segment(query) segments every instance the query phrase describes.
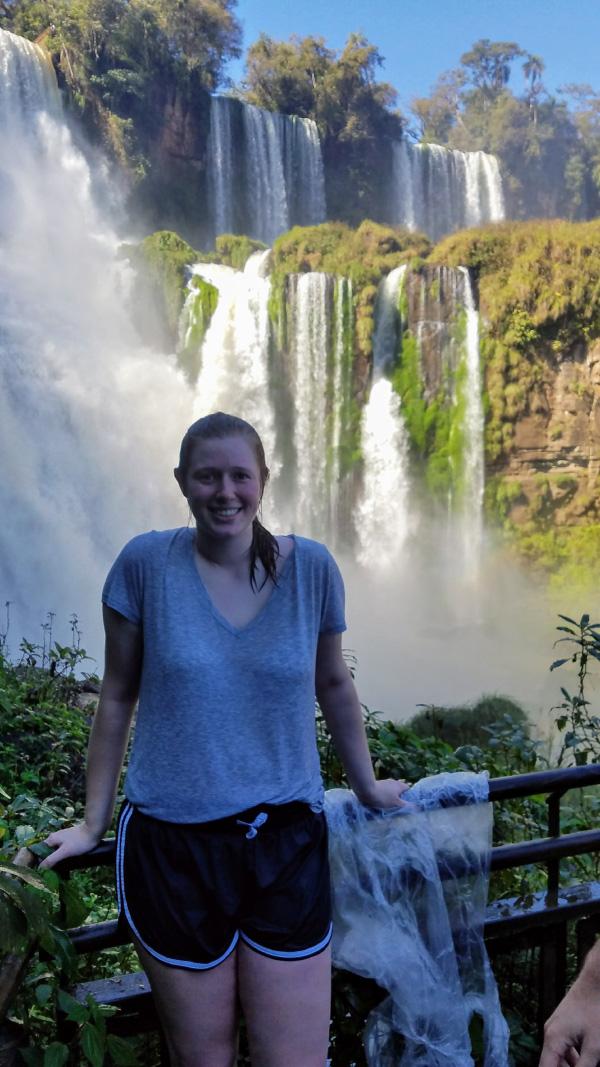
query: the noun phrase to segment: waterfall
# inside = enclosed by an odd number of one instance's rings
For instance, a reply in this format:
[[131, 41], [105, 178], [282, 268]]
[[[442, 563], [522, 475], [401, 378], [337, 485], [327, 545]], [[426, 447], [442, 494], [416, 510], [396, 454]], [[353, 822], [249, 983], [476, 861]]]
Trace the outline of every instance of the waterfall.
[[375, 311], [375, 327], [373, 341], [373, 358], [374, 374], [377, 378], [395, 358], [398, 350], [398, 344], [402, 329], [402, 323], [399, 305], [399, 298], [402, 291], [404, 277], [406, 272], [405, 263], [391, 271], [381, 282], [378, 289]]
[[246, 175], [248, 198], [254, 209], [249, 235], [270, 243], [281, 233], [289, 228], [289, 215], [282, 143], [282, 116], [245, 104], [243, 113], [246, 153]]
[[214, 231], [216, 235], [235, 231], [232, 213], [234, 194], [234, 172], [233, 143], [231, 125], [231, 109], [227, 98], [213, 97], [211, 101], [209, 146], [208, 151], [211, 164], [209, 174], [212, 203]]
[[343, 543], [344, 511], [342, 504], [342, 492], [345, 473], [342, 469], [342, 450], [345, 435], [348, 431], [351, 417], [352, 393], [353, 330], [352, 285], [348, 278], [337, 277], [335, 284], [335, 315], [333, 349], [333, 367], [330, 382], [330, 393], [328, 401], [331, 412], [330, 422], [331, 426], [330, 441], [328, 449], [329, 465], [328, 479], [329, 489], [328, 541], [334, 548]]
[[397, 359], [403, 328], [400, 310], [400, 302], [407, 265], [402, 265], [389, 273], [380, 283], [376, 300], [373, 351], [373, 382], [367, 404], [362, 414], [361, 443], [364, 464], [362, 493], [357, 513], [357, 536], [360, 562], [383, 570], [398, 561], [411, 526], [409, 514], [409, 440], [401, 410], [401, 399], [383, 375]]
[[284, 170], [289, 209], [289, 225], [314, 225], [326, 220], [326, 211], [324, 173], [319, 135], [316, 123], [312, 120], [295, 116], [280, 116], [284, 142]]
[[380, 378], [374, 382], [362, 418], [362, 448], [364, 464], [364, 490], [357, 511], [358, 559], [363, 564], [383, 571], [397, 563], [410, 530], [409, 512], [408, 439], [402, 416], [400, 399], [387, 379]]
[[479, 225], [504, 218], [504, 205], [500, 173], [496, 158], [483, 152], [462, 152], [431, 144], [413, 145], [405, 141], [394, 143], [393, 150], [391, 204], [392, 223], [423, 231], [434, 241], [446, 234], [462, 227]]
[[330, 512], [327, 460], [328, 437], [327, 432], [328, 354], [334, 281], [332, 277], [323, 273], [307, 273], [291, 277], [290, 309], [292, 326], [291, 335], [291, 378], [296, 405], [293, 434], [297, 460], [295, 513], [298, 526], [311, 536], [322, 535], [323, 517]]
[[274, 417], [270, 400], [269, 377], [269, 329], [268, 306], [270, 282], [266, 272], [270, 255], [268, 251], [256, 253], [249, 258], [243, 272], [221, 265], [198, 263], [192, 270], [218, 289], [219, 299], [202, 345], [200, 372], [195, 390], [194, 417], [198, 418], [213, 411], [223, 410], [242, 417], [255, 426], [263, 441], [266, 455], [270, 457], [272, 473], [275, 478], [279, 467], [275, 456]]
[[57, 613], [55, 636], [67, 642], [69, 613], [79, 612], [86, 647], [101, 651], [99, 599], [103, 578], [118, 549], [130, 536], [146, 528], [177, 523], [185, 513], [170, 483], [182, 428], [190, 422], [191, 404], [184, 382], [167, 358], [142, 350], [131, 325], [115, 265], [116, 238], [94, 204], [90, 169], [63, 122], [54, 75], [40, 48], [0, 30], [0, 179], [6, 212], [0, 211], [0, 450], [4, 461], [0, 490], [0, 601], [11, 600], [10, 648], [15, 653], [22, 635], [35, 639], [47, 610]]
[[34, 125], [40, 112], [58, 114], [60, 110], [60, 98], [49, 55], [42, 48], [27, 40], [7, 31], [0, 30], [0, 129], [5, 133], [10, 127], [26, 133], [27, 128], [22, 125], [30, 120]]
[[473, 579], [477, 576], [481, 553], [483, 524], [482, 515], [484, 488], [484, 419], [481, 384], [479, 341], [479, 317], [475, 304], [469, 272], [462, 266], [459, 270], [463, 280], [464, 304], [466, 312], [466, 365], [463, 464], [462, 523], [462, 545], [465, 570]]
[[227, 97], [213, 97], [211, 103], [211, 123], [209, 141], [209, 171], [212, 194], [215, 234], [226, 232], [242, 232], [268, 243], [293, 225], [311, 225], [324, 221], [326, 216], [323, 167], [319, 137], [316, 125], [312, 120], [279, 114]]

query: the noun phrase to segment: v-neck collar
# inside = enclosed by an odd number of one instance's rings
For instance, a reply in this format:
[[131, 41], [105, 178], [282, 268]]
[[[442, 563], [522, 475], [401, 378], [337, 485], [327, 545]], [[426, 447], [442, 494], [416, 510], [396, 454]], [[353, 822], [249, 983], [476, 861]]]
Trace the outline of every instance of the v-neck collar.
[[293, 540], [293, 548], [283, 562], [277, 578], [277, 584], [273, 583], [271, 591], [266, 601], [255, 616], [242, 627], [236, 627], [220, 612], [214, 603], [195, 561], [195, 531], [191, 528], [189, 529], [188, 550], [187, 555], [196, 581], [199, 585], [202, 594], [215, 620], [234, 636], [243, 636], [257, 624], [268, 611], [272, 602], [277, 596], [291, 569], [290, 562], [297, 552], [298, 544], [296, 537], [292, 534], [287, 535]]

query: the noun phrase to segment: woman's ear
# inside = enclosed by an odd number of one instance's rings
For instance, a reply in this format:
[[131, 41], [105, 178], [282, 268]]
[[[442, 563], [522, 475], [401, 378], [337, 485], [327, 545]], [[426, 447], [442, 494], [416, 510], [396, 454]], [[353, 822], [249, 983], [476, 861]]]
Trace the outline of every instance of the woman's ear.
[[176, 481], [183, 495], [186, 496], [184, 485], [184, 481], [182, 473], [179, 467], [173, 469], [173, 473]]

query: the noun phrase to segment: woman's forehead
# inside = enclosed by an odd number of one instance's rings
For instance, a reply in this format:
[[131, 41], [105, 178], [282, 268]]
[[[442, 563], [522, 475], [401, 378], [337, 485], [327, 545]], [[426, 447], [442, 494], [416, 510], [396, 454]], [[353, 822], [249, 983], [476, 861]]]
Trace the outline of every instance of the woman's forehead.
[[229, 437], [219, 438], [195, 439], [190, 452], [190, 465], [197, 466], [201, 465], [216, 466], [240, 466], [258, 469], [258, 464], [254, 450], [250, 442], [244, 435], [234, 435]]

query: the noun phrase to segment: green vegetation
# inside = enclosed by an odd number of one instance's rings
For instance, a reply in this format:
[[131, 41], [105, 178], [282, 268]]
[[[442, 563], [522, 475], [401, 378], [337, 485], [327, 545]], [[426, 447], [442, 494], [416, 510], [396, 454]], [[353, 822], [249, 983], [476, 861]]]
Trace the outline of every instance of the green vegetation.
[[177, 341], [179, 321], [186, 295], [188, 268], [203, 257], [177, 234], [169, 231], [158, 231], [145, 238], [139, 245], [123, 245], [120, 254], [129, 259], [136, 272], [136, 278], [132, 293], [132, 308], [136, 325], [143, 339], [147, 342], [165, 350], [174, 350]]
[[[456, 366], [452, 367], [447, 359], [442, 369], [442, 380], [435, 393], [427, 396], [422, 370], [422, 357], [417, 339], [409, 329], [405, 329], [401, 338], [398, 360], [392, 375], [392, 385], [402, 399], [402, 412], [413, 450], [413, 459], [422, 470], [427, 488], [433, 497], [447, 504], [449, 491], [459, 503], [464, 486], [464, 428], [466, 404], [466, 318], [464, 312], [458, 312], [452, 325], [453, 346], [457, 354]], [[406, 278], [400, 294], [401, 322], [406, 323]], [[439, 284], [434, 278], [433, 285]]]
[[200, 369], [200, 354], [203, 340], [218, 302], [218, 289], [197, 275], [193, 275], [190, 281], [190, 294], [187, 305], [185, 330], [181, 346], [177, 352], [178, 362], [183, 368], [190, 382], [194, 384], [197, 380]]
[[227, 59], [240, 55], [241, 29], [234, 16], [235, 0], [188, 0], [184, 3], [173, 3], [168, 0], [10, 0], [0, 8], [0, 26], [30, 38], [40, 38], [51, 53], [72, 106], [78, 110], [88, 128], [125, 168], [133, 181], [138, 181], [147, 175], [152, 142], [156, 132], [153, 125], [156, 109], [166, 103], [169, 88], [178, 92], [181, 98], [197, 104], [220, 84]]
[[[243, 235], [222, 234], [215, 239], [215, 260], [223, 264], [238, 270], [243, 270], [248, 259], [254, 252], [265, 250], [267, 246], [263, 243]], [[206, 260], [206, 254], [199, 258]]]
[[526, 713], [519, 704], [507, 697], [496, 695], [486, 695], [472, 705], [441, 708], [432, 705], [426, 707], [406, 724], [420, 738], [438, 738], [455, 749], [465, 745], [478, 745], [483, 748], [488, 745], [494, 726], [507, 720], [523, 729], [525, 736], [529, 737], [529, 727]]
[[462, 232], [446, 238], [434, 248], [428, 262], [450, 266], [466, 265], [473, 271], [479, 288], [480, 308], [485, 326], [481, 347], [486, 367], [486, 449], [488, 461], [494, 462], [512, 449], [515, 422], [535, 402], [536, 388], [543, 385], [548, 370], [559, 354], [568, 352], [577, 344], [600, 336], [600, 226], [599, 222], [573, 223], [563, 221], [539, 222], [507, 223]]
[[465, 231], [447, 237], [434, 248], [429, 261], [450, 266], [462, 265], [471, 268], [478, 278], [481, 310], [488, 322], [491, 337], [502, 340], [507, 350], [521, 354], [546, 343], [558, 352], [583, 339], [587, 340], [600, 336], [600, 222], [579, 223], [555, 220], [549, 222], [503, 223]]

